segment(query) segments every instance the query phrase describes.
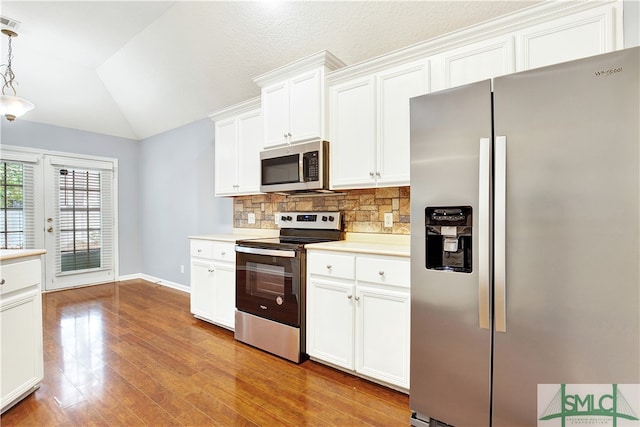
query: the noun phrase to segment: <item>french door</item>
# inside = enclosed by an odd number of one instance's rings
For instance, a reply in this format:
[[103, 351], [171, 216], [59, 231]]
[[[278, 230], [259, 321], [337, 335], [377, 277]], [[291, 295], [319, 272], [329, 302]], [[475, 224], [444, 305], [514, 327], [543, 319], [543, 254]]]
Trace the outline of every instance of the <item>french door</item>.
[[44, 290], [53, 290], [117, 280], [117, 159], [79, 156], [73, 154], [45, 152], [17, 147], [3, 146], [0, 156], [0, 247], [4, 249], [22, 249], [45, 248]]
[[114, 162], [108, 161], [44, 155], [44, 186], [45, 190], [44, 211], [44, 239], [47, 256], [45, 290], [52, 290], [115, 280], [114, 248], [115, 244]]

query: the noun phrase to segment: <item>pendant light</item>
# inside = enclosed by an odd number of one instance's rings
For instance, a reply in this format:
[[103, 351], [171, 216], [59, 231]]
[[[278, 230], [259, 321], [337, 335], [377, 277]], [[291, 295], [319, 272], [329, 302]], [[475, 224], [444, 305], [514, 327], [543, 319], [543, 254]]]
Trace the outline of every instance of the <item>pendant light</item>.
[[[15, 118], [20, 116], [34, 108], [34, 105], [30, 102], [24, 99], [17, 97], [14, 83], [15, 75], [11, 67], [12, 55], [12, 38], [18, 36], [18, 34], [8, 29], [2, 29], [1, 32], [8, 36], [8, 51], [7, 64], [1, 65], [7, 68], [2, 75], [5, 84], [2, 87], [0, 99], [0, 114], [4, 115], [9, 121], [13, 121]], [[5, 92], [12, 92], [12, 95]]]

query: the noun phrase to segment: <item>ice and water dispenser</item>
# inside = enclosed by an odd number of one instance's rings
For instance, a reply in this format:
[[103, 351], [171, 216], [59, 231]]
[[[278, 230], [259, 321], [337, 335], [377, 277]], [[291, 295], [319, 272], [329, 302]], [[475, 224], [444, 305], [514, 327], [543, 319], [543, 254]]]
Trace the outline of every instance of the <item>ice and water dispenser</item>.
[[425, 212], [426, 250], [426, 268], [431, 269], [470, 273], [472, 269], [472, 208], [468, 206], [457, 206], [453, 207], [426, 207]]

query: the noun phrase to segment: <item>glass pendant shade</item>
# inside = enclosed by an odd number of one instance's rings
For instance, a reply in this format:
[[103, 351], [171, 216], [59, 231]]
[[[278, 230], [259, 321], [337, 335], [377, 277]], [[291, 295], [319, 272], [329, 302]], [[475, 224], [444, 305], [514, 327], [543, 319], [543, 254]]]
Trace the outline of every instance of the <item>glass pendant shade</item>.
[[17, 117], [21, 116], [34, 108], [34, 104], [24, 99], [20, 98], [16, 96], [6, 95], [0, 95], [0, 114], [4, 115], [9, 121], [13, 121]]

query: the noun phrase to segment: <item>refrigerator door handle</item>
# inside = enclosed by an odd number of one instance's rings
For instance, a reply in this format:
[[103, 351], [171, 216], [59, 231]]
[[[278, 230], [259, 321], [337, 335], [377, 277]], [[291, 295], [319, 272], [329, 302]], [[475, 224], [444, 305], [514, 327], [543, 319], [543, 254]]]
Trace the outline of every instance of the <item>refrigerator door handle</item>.
[[494, 306], [495, 328], [495, 332], [506, 332], [506, 184], [506, 161], [507, 151], [506, 136], [496, 136], [495, 143], [495, 165], [494, 174], [495, 178], [494, 203], [494, 295]]
[[479, 327], [488, 330], [490, 326], [490, 218], [491, 188], [491, 139], [484, 137], [480, 138], [479, 153], [479, 186], [478, 217], [478, 281]]

